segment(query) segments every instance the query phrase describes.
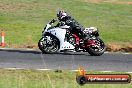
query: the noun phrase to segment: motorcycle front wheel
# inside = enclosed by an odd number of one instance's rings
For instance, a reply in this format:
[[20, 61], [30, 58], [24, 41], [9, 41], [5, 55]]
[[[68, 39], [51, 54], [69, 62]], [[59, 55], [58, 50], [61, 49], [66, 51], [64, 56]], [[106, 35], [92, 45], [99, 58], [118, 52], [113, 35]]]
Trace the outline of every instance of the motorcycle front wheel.
[[38, 45], [39, 49], [44, 53], [48, 54], [55, 53], [59, 50], [59, 46], [57, 38], [56, 38], [52, 36], [45, 36], [43, 37], [39, 40]]
[[94, 45], [92, 45], [88, 47], [87, 51], [90, 55], [95, 56], [100, 56], [101, 55], [105, 52], [106, 48], [105, 44], [98, 36], [95, 41], [97, 43]]

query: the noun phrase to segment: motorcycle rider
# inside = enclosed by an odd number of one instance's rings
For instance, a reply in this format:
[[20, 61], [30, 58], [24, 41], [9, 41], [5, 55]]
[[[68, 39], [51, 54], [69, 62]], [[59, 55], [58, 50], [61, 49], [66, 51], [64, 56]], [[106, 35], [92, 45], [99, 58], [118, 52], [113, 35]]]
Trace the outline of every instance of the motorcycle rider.
[[[59, 10], [61, 11], [58, 11], [57, 15], [59, 22], [56, 26], [57, 27], [63, 24], [64, 25], [70, 26], [70, 29], [69, 29], [71, 33], [75, 33], [76, 35], [82, 39], [86, 39], [88, 35], [84, 33], [83, 32], [84, 28], [74, 19], [70, 16], [63, 10]], [[54, 20], [53, 19], [53, 21], [54, 21]]]

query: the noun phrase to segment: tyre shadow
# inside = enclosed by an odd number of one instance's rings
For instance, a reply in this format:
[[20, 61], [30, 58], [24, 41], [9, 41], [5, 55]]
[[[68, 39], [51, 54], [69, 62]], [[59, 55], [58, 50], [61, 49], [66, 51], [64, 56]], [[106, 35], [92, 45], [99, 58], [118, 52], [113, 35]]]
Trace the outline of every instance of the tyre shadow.
[[90, 56], [88, 53], [84, 52], [60, 52], [49, 54], [42, 53], [41, 51], [37, 50], [25, 50], [21, 49], [23, 50], [19, 50], [7, 49], [0, 49], [0, 51], [8, 52], [12, 52], [25, 53], [37, 54], [50, 55], [81, 55]]
[[[89, 54], [88, 53], [76, 52], [59, 52], [51, 54], [54, 55], [88, 55], [89, 57]], [[46, 55], [48, 55], [47, 53]]]

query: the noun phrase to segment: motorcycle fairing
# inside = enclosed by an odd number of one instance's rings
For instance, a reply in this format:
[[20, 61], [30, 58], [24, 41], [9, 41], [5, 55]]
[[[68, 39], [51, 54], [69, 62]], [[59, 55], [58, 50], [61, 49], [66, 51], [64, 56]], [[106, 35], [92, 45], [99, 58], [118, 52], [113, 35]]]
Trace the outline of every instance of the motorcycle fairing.
[[76, 48], [71, 44], [69, 42], [65, 41], [65, 37], [66, 31], [65, 29], [62, 29], [58, 27], [57, 28], [49, 29], [51, 30], [46, 30], [46, 32], [50, 33], [58, 38], [60, 42], [60, 46], [59, 51], [62, 50], [71, 49], [69, 50], [74, 49]]

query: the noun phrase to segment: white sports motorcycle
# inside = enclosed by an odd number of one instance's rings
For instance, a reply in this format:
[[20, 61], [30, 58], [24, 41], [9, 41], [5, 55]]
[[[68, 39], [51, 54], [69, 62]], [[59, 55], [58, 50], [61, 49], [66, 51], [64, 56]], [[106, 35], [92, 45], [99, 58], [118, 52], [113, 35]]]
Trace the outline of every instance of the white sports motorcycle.
[[65, 25], [61, 25], [58, 27], [52, 26], [52, 25], [55, 21], [52, 20], [52, 21], [47, 24], [42, 32], [42, 38], [39, 40], [38, 45], [39, 49], [44, 53], [50, 53], [50, 54], [52, 53], [68, 51], [73, 51], [80, 52], [78, 51], [88, 52], [90, 55], [99, 56], [103, 54], [105, 50], [105, 45], [103, 41], [99, 38], [99, 34], [97, 28], [93, 27], [85, 28], [85, 30], [83, 32], [88, 34], [89, 36], [89, 38], [85, 40], [80, 39], [76, 34], [74, 34], [70, 33], [69, 28], [69, 26]]

